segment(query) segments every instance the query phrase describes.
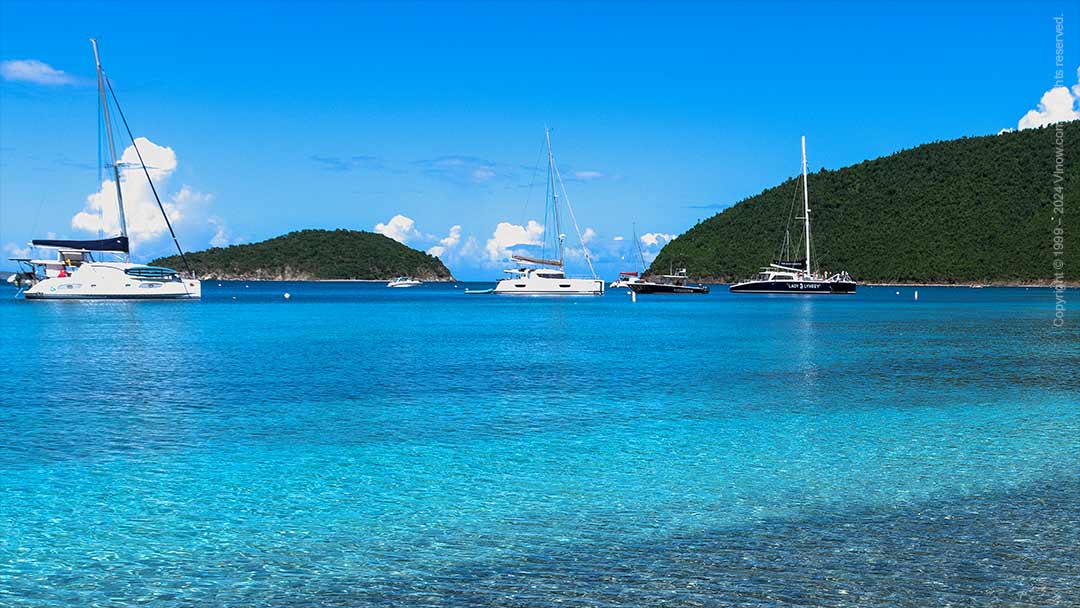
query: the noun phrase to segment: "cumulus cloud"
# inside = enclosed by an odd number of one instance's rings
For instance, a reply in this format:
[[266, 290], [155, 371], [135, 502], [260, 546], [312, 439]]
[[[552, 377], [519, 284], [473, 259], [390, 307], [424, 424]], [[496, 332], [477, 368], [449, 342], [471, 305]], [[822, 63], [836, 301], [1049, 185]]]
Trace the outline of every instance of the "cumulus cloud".
[[211, 216], [207, 218], [207, 222], [214, 232], [210, 239], [209, 244], [213, 247], [225, 247], [238, 241], [232, 237], [224, 220], [217, 216]]
[[[167, 227], [144, 175], [134, 146], [128, 146], [121, 156], [119, 163], [127, 228], [135, 246], [156, 239], [167, 232]], [[138, 137], [136, 143], [158, 192], [162, 197], [162, 204], [174, 227], [185, 222], [191, 223], [201, 220], [213, 198], [210, 194], [198, 192], [185, 185], [172, 195], [166, 195], [170, 178], [178, 166], [176, 154], [171, 148], [158, 145], [144, 137]], [[72, 217], [71, 226], [74, 230], [111, 235], [120, 233], [115, 180], [105, 179], [96, 193], [87, 196], [85, 208]]]
[[512, 247], [527, 245], [540, 245], [544, 230], [544, 226], [533, 220], [529, 220], [525, 226], [513, 224], [508, 222], [499, 222], [494, 231], [491, 238], [487, 240], [485, 248], [490, 261], [500, 261], [510, 256]]
[[597, 236], [597, 232], [591, 227], [587, 227], [581, 236], [582, 243], [587, 243], [593, 239]]
[[0, 74], [6, 81], [23, 82], [51, 86], [73, 85], [83, 83], [82, 79], [55, 68], [44, 62], [32, 59], [23, 60], [8, 60], [0, 62]]
[[625, 239], [623, 236], [619, 235], [615, 236], [613, 238], [614, 241], [624, 241]]
[[[1018, 126], [1020, 130], [1040, 127], [1060, 122], [1080, 119], [1080, 82], [1070, 88], [1063, 86], [1054, 87], [1044, 93], [1036, 109], [1030, 110], [1019, 120]], [[1078, 80], [1080, 80], [1080, 67], [1077, 71]]]
[[444, 238], [440, 240], [438, 245], [431, 247], [428, 251], [429, 254], [437, 257], [441, 257], [454, 248], [461, 242], [462, 229], [461, 225], [455, 225], [450, 228], [448, 235]]
[[640, 238], [642, 244], [646, 247], [655, 247], [667, 243], [674, 239], [675, 235], [666, 233], [644, 233]]
[[397, 214], [390, 219], [387, 223], [377, 223], [374, 228], [375, 232], [382, 234], [394, 240], [404, 244], [410, 240], [422, 237], [421, 233], [416, 229], [414, 220], [401, 214]]

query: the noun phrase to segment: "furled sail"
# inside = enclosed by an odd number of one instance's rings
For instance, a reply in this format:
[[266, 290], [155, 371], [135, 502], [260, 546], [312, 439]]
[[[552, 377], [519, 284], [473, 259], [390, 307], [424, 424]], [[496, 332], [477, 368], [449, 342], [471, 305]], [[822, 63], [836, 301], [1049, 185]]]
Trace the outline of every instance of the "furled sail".
[[517, 261], [536, 264], [553, 266], [562, 268], [563, 264], [562, 261], [549, 259], [536, 258], [520, 255], [513, 255], [512, 259]]
[[804, 257], [803, 259], [791, 260], [781, 260], [776, 262], [776, 265], [791, 268], [805, 268], [806, 264], [806, 260]]

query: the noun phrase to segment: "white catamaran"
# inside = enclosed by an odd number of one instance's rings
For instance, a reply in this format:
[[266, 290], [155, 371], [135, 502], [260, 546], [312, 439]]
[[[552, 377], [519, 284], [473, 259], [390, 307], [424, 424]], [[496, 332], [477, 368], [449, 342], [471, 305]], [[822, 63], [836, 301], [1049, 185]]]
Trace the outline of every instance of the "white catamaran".
[[732, 285], [728, 290], [733, 293], [804, 294], [854, 294], [858, 286], [846, 271], [830, 275], [813, 272], [811, 264], [811, 234], [806, 152], [806, 137], [802, 136], [802, 178], [803, 212], [804, 236], [805, 258], [800, 260], [789, 260], [790, 230], [785, 232], [785, 237], [778, 261], [763, 269], [752, 279]]
[[[497, 295], [603, 295], [605, 283], [597, 276], [568, 197], [551, 148], [550, 131], [545, 129], [548, 163], [547, 189], [550, 194], [547, 198], [551, 205], [551, 212], [558, 255], [557, 259], [519, 255], [513, 255], [512, 259], [527, 265], [503, 271], [511, 277], [499, 281], [493, 291]], [[565, 235], [561, 232], [559, 196], [560, 188], [582, 249], [583, 254], [593, 278], [570, 278], [565, 275], [564, 245]]]
[[155, 189], [148, 170], [117, 100], [111, 84], [102, 69], [96, 39], [91, 39], [95, 59], [99, 97], [111, 161], [112, 176], [115, 182], [119, 223], [119, 235], [109, 238], [94, 240], [67, 240], [45, 239], [31, 241], [31, 247], [53, 251], [51, 259], [10, 258], [20, 264], [20, 271], [10, 278], [26, 299], [195, 299], [201, 297], [201, 282], [193, 277], [186, 278], [172, 269], [132, 263], [118, 162], [114, 141], [109, 104], [110, 98], [115, 106], [174, 241], [186, 266], [187, 261]]

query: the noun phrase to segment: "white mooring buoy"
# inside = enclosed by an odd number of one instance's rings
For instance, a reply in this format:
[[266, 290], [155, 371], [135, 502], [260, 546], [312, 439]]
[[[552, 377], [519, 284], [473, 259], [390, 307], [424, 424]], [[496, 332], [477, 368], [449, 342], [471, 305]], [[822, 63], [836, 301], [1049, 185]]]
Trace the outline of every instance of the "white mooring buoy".
[[914, 293], [914, 299], [917, 301], [919, 297], [919, 295], [917, 289]]
[[288, 300], [289, 299], [291, 298], [291, 294], [287, 292], [283, 294], [284, 299]]

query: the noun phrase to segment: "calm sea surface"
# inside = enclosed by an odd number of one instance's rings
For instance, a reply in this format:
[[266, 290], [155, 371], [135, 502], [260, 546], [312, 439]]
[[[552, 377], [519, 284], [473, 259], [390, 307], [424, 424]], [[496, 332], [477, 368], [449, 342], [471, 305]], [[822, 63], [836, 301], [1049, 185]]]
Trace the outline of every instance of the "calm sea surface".
[[921, 288], [861, 288], [857, 296], [824, 298], [712, 295], [631, 299], [621, 290], [600, 298], [530, 299], [466, 296], [451, 284], [398, 291], [371, 284], [207, 283], [202, 303], [25, 302], [0, 294], [0, 606], [162, 606], [567, 605], [1080, 606], [1080, 329], [1053, 329], [1053, 296], [1049, 290]]

